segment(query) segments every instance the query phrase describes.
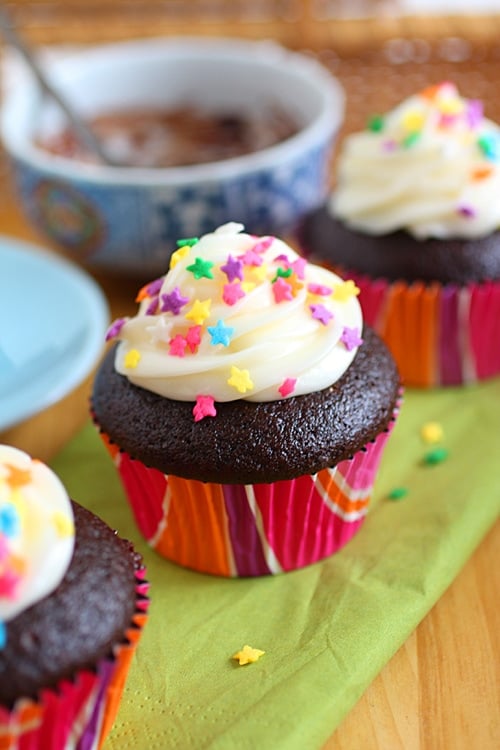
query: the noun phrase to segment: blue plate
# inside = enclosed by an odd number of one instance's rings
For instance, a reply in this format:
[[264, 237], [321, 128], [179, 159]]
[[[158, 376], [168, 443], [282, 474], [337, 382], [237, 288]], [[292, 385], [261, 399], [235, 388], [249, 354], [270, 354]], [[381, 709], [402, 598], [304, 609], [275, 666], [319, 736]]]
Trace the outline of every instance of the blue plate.
[[0, 236], [0, 430], [4, 430], [30, 417], [57, 402], [79, 385], [95, 365], [103, 350], [105, 333], [109, 319], [107, 302], [97, 283], [86, 273], [73, 264], [41, 248], [4, 236]]

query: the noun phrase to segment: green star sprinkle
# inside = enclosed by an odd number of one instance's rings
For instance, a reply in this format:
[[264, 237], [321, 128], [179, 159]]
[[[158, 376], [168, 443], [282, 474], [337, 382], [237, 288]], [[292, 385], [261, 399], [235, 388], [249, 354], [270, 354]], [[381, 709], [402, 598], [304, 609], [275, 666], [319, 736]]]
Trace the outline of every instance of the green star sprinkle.
[[402, 143], [403, 147], [407, 148], [411, 148], [421, 137], [421, 132], [415, 131], [413, 132], [412, 132], [403, 139]]
[[379, 115], [373, 115], [368, 121], [367, 125], [367, 129], [373, 132], [377, 133], [383, 131], [385, 125], [383, 116]]
[[444, 448], [440, 447], [432, 450], [426, 453], [423, 460], [425, 465], [436, 465], [445, 461], [448, 457], [448, 450]]
[[197, 256], [194, 263], [186, 267], [186, 270], [192, 272], [195, 279], [200, 280], [198, 279], [204, 278], [213, 279], [213, 275], [210, 269], [213, 267], [214, 263], [203, 259]]
[[186, 246], [192, 247], [194, 245], [198, 242], [199, 242], [199, 238], [197, 237], [194, 237], [190, 238], [185, 238], [177, 240], [176, 244], [178, 248]]
[[406, 497], [408, 493], [408, 489], [404, 487], [396, 487], [390, 491], [387, 497], [391, 500], [395, 501], [400, 500]]

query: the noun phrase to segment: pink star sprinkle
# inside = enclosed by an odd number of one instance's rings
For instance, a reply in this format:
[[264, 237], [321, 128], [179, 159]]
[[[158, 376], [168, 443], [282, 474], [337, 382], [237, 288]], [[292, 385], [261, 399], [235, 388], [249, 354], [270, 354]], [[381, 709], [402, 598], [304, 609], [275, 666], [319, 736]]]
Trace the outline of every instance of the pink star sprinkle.
[[245, 252], [242, 256], [239, 256], [245, 265], [254, 266], [259, 266], [263, 264], [263, 259], [255, 250], [251, 248]]
[[223, 290], [222, 298], [225, 303], [230, 306], [234, 305], [240, 299], [246, 295], [242, 288], [239, 282], [236, 283], [228, 284], [224, 285]]
[[291, 265], [291, 266], [299, 279], [303, 280], [305, 276], [305, 269], [307, 265], [307, 261], [303, 258], [297, 258]]
[[119, 318], [113, 322], [109, 328], [105, 336], [105, 342], [109, 341], [118, 336], [122, 328], [125, 324], [127, 322], [127, 318]]
[[191, 353], [195, 353], [201, 341], [201, 325], [190, 326], [186, 335], [185, 340], [186, 344], [191, 352]]
[[251, 249], [254, 253], [262, 253], [266, 251], [270, 247], [274, 241], [274, 237], [271, 236], [263, 238], [256, 243]]
[[359, 336], [359, 330], [357, 327], [351, 328], [347, 326], [344, 326], [340, 339], [344, 344], [347, 350], [350, 351], [355, 348], [359, 346], [363, 343], [363, 339]]
[[325, 327], [334, 316], [324, 305], [320, 304], [312, 304], [309, 306], [312, 313], [312, 317], [321, 322]]
[[276, 303], [292, 300], [293, 296], [291, 287], [282, 277], [278, 277], [276, 281], [272, 284], [272, 289], [274, 297]]
[[198, 395], [196, 398], [196, 403], [193, 409], [194, 421], [197, 422], [208, 416], [216, 417], [216, 411], [214, 403], [214, 398], [210, 396], [206, 395]]
[[0, 597], [12, 600], [16, 598], [16, 590], [22, 577], [13, 571], [7, 570], [0, 576]]
[[169, 354], [173, 356], [185, 357], [186, 339], [183, 335], [178, 334], [170, 340], [169, 345]]
[[329, 296], [332, 292], [332, 288], [321, 284], [309, 283], [306, 289], [312, 294], [319, 296]]
[[282, 384], [278, 389], [279, 392], [282, 396], [284, 398], [291, 394], [294, 390], [296, 385], [297, 379], [295, 378], [286, 378]]

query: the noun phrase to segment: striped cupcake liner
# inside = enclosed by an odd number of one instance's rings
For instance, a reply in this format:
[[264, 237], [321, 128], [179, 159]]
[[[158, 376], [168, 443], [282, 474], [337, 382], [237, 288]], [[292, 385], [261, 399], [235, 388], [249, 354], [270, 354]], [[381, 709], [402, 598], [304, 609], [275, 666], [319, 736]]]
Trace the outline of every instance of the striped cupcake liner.
[[261, 576], [296, 570], [325, 558], [341, 549], [357, 532], [365, 519], [383, 450], [394, 421], [389, 428], [351, 458], [314, 475], [266, 484], [241, 485], [206, 483], [165, 474], [130, 457], [100, 433], [114, 460], [139, 529], [149, 545], [166, 558], [182, 566], [213, 575], [233, 577]]
[[41, 691], [37, 700], [20, 698], [10, 710], [0, 705], [0, 750], [97, 750], [102, 747], [115, 719], [131, 661], [146, 621], [149, 602], [147, 595], [149, 585], [145, 578], [145, 567], [136, 571], [136, 610], [122, 642], [115, 647], [112, 656], [99, 661], [93, 671], [81, 670], [70, 680], [63, 680], [54, 688]]
[[461, 385], [484, 380], [500, 374], [500, 281], [473, 283], [463, 286], [418, 282], [408, 283], [401, 281], [392, 282], [382, 279], [373, 279], [343, 269], [342, 274], [352, 278], [360, 289], [360, 300], [365, 322], [373, 328], [387, 344], [396, 360], [405, 386], [424, 388]]

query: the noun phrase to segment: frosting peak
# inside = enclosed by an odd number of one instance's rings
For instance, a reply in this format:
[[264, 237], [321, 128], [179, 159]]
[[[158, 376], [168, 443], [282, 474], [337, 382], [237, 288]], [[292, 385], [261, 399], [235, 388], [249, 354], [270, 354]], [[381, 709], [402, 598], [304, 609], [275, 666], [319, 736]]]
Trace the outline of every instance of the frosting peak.
[[50, 593], [58, 586], [65, 574], [71, 560], [74, 544], [74, 520], [70, 501], [62, 484], [55, 474], [43, 463], [32, 459], [25, 453], [10, 446], [0, 445], [0, 648], [6, 639], [3, 622], [8, 621]]
[[359, 291], [352, 281], [345, 281], [328, 270], [308, 263], [284, 242], [274, 237], [257, 237], [243, 233], [243, 225], [230, 223], [199, 239], [181, 240], [166, 276], [145, 286], [139, 294], [140, 307], [137, 317], [114, 321], [107, 338], [120, 338], [115, 361], [116, 369], [135, 384], [171, 399], [195, 401], [194, 420], [216, 415], [215, 402], [242, 399], [269, 401], [322, 389], [336, 381], [349, 366], [361, 342], [362, 314], [356, 295]]
[[338, 185], [330, 206], [333, 213], [355, 229], [376, 235], [404, 229], [418, 238], [466, 238], [486, 235], [500, 228], [500, 127], [484, 117], [481, 101], [461, 97], [453, 83], [445, 82], [426, 89], [406, 100], [386, 115], [372, 117], [366, 131], [347, 136], [339, 158]]

